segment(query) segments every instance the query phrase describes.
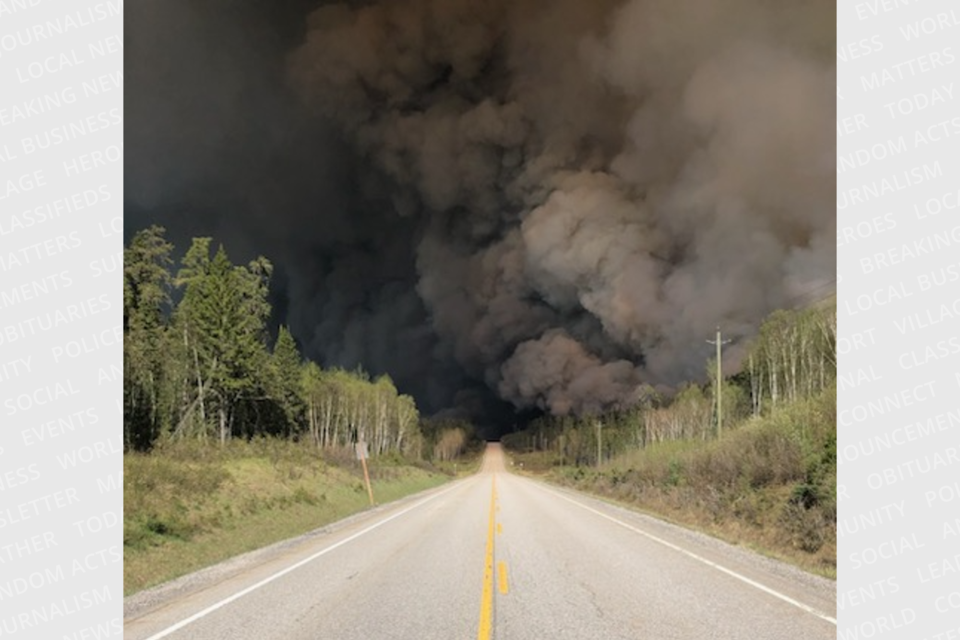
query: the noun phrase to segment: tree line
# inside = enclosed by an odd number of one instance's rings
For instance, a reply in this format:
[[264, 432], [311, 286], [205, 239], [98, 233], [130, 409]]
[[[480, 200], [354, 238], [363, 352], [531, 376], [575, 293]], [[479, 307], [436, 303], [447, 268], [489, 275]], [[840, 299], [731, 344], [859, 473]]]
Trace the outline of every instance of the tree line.
[[387, 375], [372, 378], [361, 370], [326, 369], [303, 359], [291, 333], [281, 325], [271, 349], [268, 325], [271, 309], [267, 293], [273, 265], [262, 256], [245, 265], [232, 264], [222, 245], [214, 251], [210, 238], [195, 238], [173, 273], [173, 245], [165, 239], [163, 227], [153, 226], [135, 234], [124, 252], [124, 395], [123, 399], [124, 441], [126, 450], [149, 450], [161, 440], [191, 438], [223, 444], [231, 438], [276, 437], [308, 439], [321, 448], [347, 447], [364, 440], [372, 456], [392, 452], [415, 456], [451, 455], [451, 442], [468, 435], [468, 425], [435, 425], [422, 421], [413, 397], [400, 393]]
[[[709, 381], [703, 384], [688, 383], [669, 398], [646, 384], [638, 390], [636, 403], [631, 408], [595, 416], [544, 416], [523, 430], [504, 437], [505, 446], [516, 450], [553, 452], [561, 464], [587, 465], [610, 458], [631, 448], [643, 448], [652, 443], [682, 440], [708, 440], [717, 436], [715, 360], [707, 363]], [[724, 424], [733, 428], [750, 417], [767, 414], [778, 406], [811, 397], [836, 384], [836, 307], [834, 303], [793, 310], [776, 310], [764, 320], [757, 335], [748, 346], [742, 372], [723, 380], [721, 387]]]

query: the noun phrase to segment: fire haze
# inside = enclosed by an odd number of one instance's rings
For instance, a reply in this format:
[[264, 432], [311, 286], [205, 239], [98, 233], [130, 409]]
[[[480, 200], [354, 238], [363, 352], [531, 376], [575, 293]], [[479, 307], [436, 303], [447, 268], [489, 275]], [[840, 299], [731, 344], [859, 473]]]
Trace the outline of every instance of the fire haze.
[[606, 1], [400, 0], [314, 6], [265, 16], [266, 8], [215, 12], [198, 1], [178, 0], [132, 10], [131, 30], [158, 33], [135, 46], [127, 72], [143, 92], [127, 91], [134, 160], [128, 159], [127, 199], [138, 220], [222, 236], [229, 248], [265, 253], [279, 265], [283, 317], [310, 356], [322, 362], [388, 372], [429, 409], [451, 406], [482, 413], [482, 395], [491, 392], [517, 409], [539, 408], [556, 414], [590, 412], [630, 403], [641, 383], [670, 385], [702, 376], [714, 326], [739, 335], [751, 334], [764, 314], [835, 278], [835, 3], [783, 3], [761, 0]]

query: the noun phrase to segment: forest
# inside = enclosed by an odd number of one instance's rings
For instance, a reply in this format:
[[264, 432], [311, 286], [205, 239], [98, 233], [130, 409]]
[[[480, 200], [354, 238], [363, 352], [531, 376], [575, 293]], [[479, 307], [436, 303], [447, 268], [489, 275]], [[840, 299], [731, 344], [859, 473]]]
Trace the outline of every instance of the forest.
[[268, 326], [272, 308], [267, 295], [273, 265], [262, 256], [243, 266], [232, 263], [222, 245], [215, 249], [210, 238], [195, 238], [174, 271], [174, 247], [165, 237], [163, 227], [153, 226], [137, 232], [124, 250], [124, 382], [123, 405], [125, 451], [148, 451], [161, 442], [188, 440], [225, 444], [233, 438], [251, 439], [262, 436], [311, 441], [320, 449], [348, 448], [357, 442], [366, 442], [371, 456], [394, 452], [413, 458], [450, 459], [463, 452], [473, 432], [464, 422], [422, 420], [413, 398], [399, 392], [388, 375], [372, 378], [362, 370], [326, 369], [303, 358], [291, 333], [281, 325], [272, 343]]
[[[674, 395], [668, 396], [645, 384], [639, 391], [637, 402], [627, 410], [594, 416], [543, 417], [524, 430], [506, 437], [505, 441], [514, 449], [529, 451], [553, 451], [562, 461], [577, 465], [595, 465], [626, 451], [668, 441], [706, 441], [718, 438], [716, 360], [710, 360], [705, 363], [707, 382], [683, 384]], [[836, 307], [832, 302], [791, 310], [776, 310], [764, 320], [756, 337], [747, 345], [742, 370], [734, 376], [724, 377], [721, 383], [723, 424], [735, 428], [751, 418], [758, 418], [776, 409], [817, 395], [836, 385]]]

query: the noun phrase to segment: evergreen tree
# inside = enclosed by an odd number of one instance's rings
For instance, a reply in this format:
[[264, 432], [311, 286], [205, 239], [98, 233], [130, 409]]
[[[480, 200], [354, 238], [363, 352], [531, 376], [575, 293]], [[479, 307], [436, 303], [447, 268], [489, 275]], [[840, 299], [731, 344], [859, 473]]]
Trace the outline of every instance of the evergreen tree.
[[[414, 399], [400, 394], [388, 375], [372, 381], [365, 371], [323, 370], [314, 362], [303, 362], [294, 338], [286, 327], [280, 327], [272, 352], [267, 347], [268, 285], [272, 270], [270, 262], [261, 256], [244, 267], [232, 264], [222, 246], [213, 254], [210, 238], [194, 238], [174, 279], [169, 271], [173, 246], [164, 239], [162, 227], [152, 227], [137, 233], [125, 251], [124, 280], [124, 446], [146, 451], [160, 438], [215, 437], [224, 443], [229, 437], [282, 436], [299, 438], [307, 429], [316, 445], [323, 448], [346, 448], [359, 439], [367, 440], [374, 455], [393, 450], [420, 452], [424, 448]], [[173, 286], [183, 291], [179, 302], [171, 312]]]
[[267, 361], [264, 340], [267, 319], [270, 309], [267, 299], [267, 284], [271, 271], [270, 262], [260, 257], [248, 267], [237, 267], [230, 262], [222, 245], [213, 257], [209, 258], [210, 238], [197, 238], [187, 253], [177, 279], [177, 284], [184, 287], [184, 296], [177, 310], [179, 328], [183, 331], [188, 354], [193, 357], [202, 431], [206, 431], [208, 418], [215, 414], [218, 437], [222, 444], [232, 435], [237, 408], [240, 402], [262, 387], [262, 374]]
[[124, 287], [123, 316], [124, 342], [124, 432], [125, 448], [148, 449], [160, 433], [162, 421], [160, 399], [163, 376], [163, 344], [166, 338], [165, 311], [170, 302], [171, 277], [168, 269], [171, 262], [172, 245], [164, 239], [164, 228], [152, 226], [137, 233], [124, 253]]
[[303, 391], [301, 377], [301, 357], [294, 338], [285, 326], [281, 326], [272, 356], [272, 362], [275, 388], [273, 395], [282, 410], [287, 422], [287, 433], [291, 435], [299, 434], [302, 430], [304, 411]]

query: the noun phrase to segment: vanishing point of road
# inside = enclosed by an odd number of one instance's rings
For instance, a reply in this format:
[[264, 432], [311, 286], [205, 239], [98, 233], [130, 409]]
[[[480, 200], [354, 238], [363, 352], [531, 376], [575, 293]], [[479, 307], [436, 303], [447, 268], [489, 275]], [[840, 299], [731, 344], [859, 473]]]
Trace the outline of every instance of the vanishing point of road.
[[750, 552], [576, 492], [560, 489], [507, 472], [499, 444], [489, 444], [480, 473], [419, 495], [373, 509], [300, 538], [265, 549], [125, 599], [124, 639], [129, 640], [169, 640], [474, 639], [742, 639], [787, 640], [836, 638], [836, 584]]

